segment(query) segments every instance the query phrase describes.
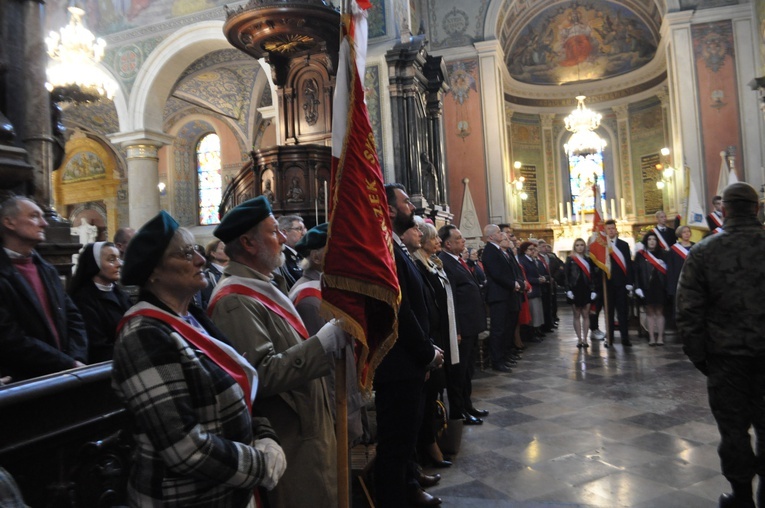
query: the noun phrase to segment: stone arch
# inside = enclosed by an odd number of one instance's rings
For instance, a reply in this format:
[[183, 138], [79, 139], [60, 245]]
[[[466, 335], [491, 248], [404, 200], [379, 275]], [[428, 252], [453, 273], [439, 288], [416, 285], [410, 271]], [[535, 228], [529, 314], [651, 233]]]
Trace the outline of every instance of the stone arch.
[[194, 24], [173, 33], [166, 39], [151, 53], [138, 73], [129, 102], [129, 114], [126, 118], [126, 123], [119, 122], [122, 132], [144, 131], [163, 132], [164, 104], [178, 78], [189, 65], [206, 54], [218, 50], [232, 48], [223, 34], [223, 20], [213, 20]]

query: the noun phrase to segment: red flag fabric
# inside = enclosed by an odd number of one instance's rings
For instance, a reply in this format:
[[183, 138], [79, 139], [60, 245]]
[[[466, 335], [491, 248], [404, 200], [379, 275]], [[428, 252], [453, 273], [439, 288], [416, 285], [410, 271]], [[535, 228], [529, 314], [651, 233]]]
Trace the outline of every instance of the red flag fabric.
[[334, 317], [341, 318], [341, 326], [357, 340], [355, 348], [360, 389], [365, 392], [371, 391], [374, 371], [397, 338], [397, 318], [400, 296], [392, 247], [392, 232], [382, 174], [367, 110], [361, 80], [364, 74], [367, 34], [366, 13], [352, 0], [352, 13], [345, 19], [344, 36], [341, 44], [333, 108], [333, 139], [329, 229], [323, 268], [322, 287], [322, 310]]
[[593, 193], [595, 197], [595, 205], [594, 210], [592, 234], [588, 242], [589, 254], [590, 259], [610, 278], [610, 273], [611, 269], [610, 265], [609, 244], [605, 231], [605, 227], [600, 210], [600, 190], [596, 182], [593, 186]]

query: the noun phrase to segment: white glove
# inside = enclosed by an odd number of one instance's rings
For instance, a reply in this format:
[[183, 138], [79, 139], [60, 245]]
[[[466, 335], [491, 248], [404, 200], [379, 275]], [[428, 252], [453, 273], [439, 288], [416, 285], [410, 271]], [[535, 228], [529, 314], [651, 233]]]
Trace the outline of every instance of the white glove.
[[574, 295], [572, 291], [567, 291], [566, 293], [566, 297], [571, 300], [575, 299], [574, 298]]
[[275, 487], [286, 469], [287, 465], [285, 455], [281, 447], [271, 438], [264, 438], [255, 441], [253, 445], [254, 448], [264, 454], [264, 459], [266, 466], [265, 477], [261, 485], [269, 491]]
[[633, 291], [633, 286], [628, 284], [628, 285], [625, 286], [625, 289], [628, 291]]
[[348, 344], [348, 335], [337, 325], [337, 321], [333, 319], [322, 327], [316, 334], [323, 348], [326, 353], [333, 353], [341, 350]]
[[641, 288], [637, 288], [635, 291], [635, 293], [638, 297], [643, 298], [644, 298], [644, 293]]
[[595, 301], [597, 298], [597, 293], [595, 292], [591, 292], [590, 297], [591, 297], [591, 301]]

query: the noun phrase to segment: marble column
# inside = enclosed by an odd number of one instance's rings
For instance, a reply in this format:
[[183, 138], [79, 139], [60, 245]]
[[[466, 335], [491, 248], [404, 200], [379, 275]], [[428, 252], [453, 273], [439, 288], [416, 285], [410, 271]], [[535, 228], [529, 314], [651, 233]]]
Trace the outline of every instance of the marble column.
[[478, 53], [479, 63], [483, 125], [487, 182], [487, 196], [489, 216], [489, 222], [496, 223], [506, 222], [509, 212], [509, 205], [506, 194], [506, 185], [509, 175], [510, 166], [508, 157], [509, 153], [507, 145], [506, 126], [502, 78], [502, 69], [505, 65], [500, 42], [496, 40], [473, 43]]
[[139, 228], [158, 213], [160, 209], [160, 199], [158, 185], [159, 181], [158, 170], [158, 147], [150, 144], [134, 144], [126, 147], [127, 153], [129, 205], [129, 226], [135, 229]]
[[[625, 201], [626, 212], [628, 217], [634, 218], [636, 209], [633, 174], [631, 159], [631, 148], [629, 130], [629, 113], [628, 104], [613, 106], [617, 124], [617, 135], [618, 149], [614, 150], [614, 173], [615, 181], [613, 187], [616, 195], [615, 198], [623, 198]], [[626, 217], [620, 217], [623, 221]], [[618, 155], [618, 164], [616, 159]], [[615, 201], [620, 203], [619, 199]]]
[[[539, 114], [540, 118], [542, 130], [544, 177], [540, 179], [540, 170], [537, 171], [538, 179], [537, 190], [544, 189], [544, 201], [540, 200], [541, 195], [538, 193], [539, 211], [539, 217], [541, 222], [552, 221], [557, 215], [557, 204], [558, 193], [556, 189], [562, 189], [562, 186], [556, 186], [556, 172], [555, 156], [556, 150], [553, 132], [553, 124], [556, 114]], [[563, 192], [562, 195], [566, 195], [569, 193]]]

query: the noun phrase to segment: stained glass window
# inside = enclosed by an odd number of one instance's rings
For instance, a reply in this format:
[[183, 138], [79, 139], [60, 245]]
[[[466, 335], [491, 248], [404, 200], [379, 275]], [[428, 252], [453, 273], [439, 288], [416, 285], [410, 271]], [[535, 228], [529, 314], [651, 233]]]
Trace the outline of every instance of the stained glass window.
[[205, 225], [219, 224], [218, 208], [222, 199], [221, 153], [219, 136], [215, 134], [208, 134], [199, 141], [196, 152], [197, 156], [198, 188], [199, 214], [199, 225]]
[[592, 189], [593, 183], [597, 183], [598, 189], [602, 200], [606, 200], [605, 189], [606, 189], [604, 176], [602, 151], [594, 154], [585, 156], [569, 156], [569, 167], [571, 198], [573, 205], [573, 212], [577, 217], [584, 213], [593, 213], [595, 204], [595, 196]]

